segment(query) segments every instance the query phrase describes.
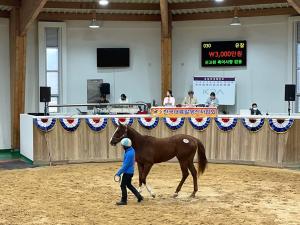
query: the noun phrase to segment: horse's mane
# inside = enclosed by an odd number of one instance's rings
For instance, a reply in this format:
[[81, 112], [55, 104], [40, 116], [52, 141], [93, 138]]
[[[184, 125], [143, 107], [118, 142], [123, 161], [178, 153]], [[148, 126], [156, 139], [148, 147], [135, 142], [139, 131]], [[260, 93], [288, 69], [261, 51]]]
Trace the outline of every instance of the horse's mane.
[[143, 135], [133, 128], [129, 126], [127, 126], [127, 130], [129, 131], [134, 135], [138, 137], [139, 136], [140, 137], [144, 137], [144, 135]]
[[133, 128], [128, 126], [127, 129], [131, 132], [133, 132], [131, 133], [138, 137], [145, 139], [145, 138], [148, 139], [161, 139], [163, 138], [159, 138], [149, 135], [144, 135], [140, 133], [136, 130]]
[[[128, 131], [132, 132], [130, 133], [132, 134], [136, 137], [139, 137], [139, 139], [143, 139], [143, 141], [149, 140], [152, 141], [167, 140], [173, 137], [156, 137], [149, 135], [144, 135], [138, 132], [138, 131], [133, 128], [129, 126], [127, 126]], [[176, 135], [174, 136], [178, 136], [180, 135]]]

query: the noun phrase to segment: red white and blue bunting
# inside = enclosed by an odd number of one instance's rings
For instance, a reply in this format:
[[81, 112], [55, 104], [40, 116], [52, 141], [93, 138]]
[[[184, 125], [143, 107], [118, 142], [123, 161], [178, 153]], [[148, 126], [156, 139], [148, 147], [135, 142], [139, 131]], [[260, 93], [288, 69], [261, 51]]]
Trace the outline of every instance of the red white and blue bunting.
[[211, 118], [207, 117], [203, 118], [189, 118], [189, 121], [193, 128], [197, 129], [195, 130], [203, 131], [208, 127], [211, 121]]
[[[283, 133], [287, 131], [291, 128], [294, 122], [294, 119], [268, 119], [269, 125], [272, 130], [278, 133]], [[242, 118], [241, 121], [245, 128], [252, 132], [256, 132], [260, 131], [266, 121], [262, 118], [253, 119], [249, 118]], [[34, 118], [33, 122], [38, 129], [44, 132], [47, 132], [53, 129], [56, 123], [56, 118]], [[108, 118], [99, 117], [95, 118], [85, 118], [87, 124], [92, 130], [97, 132], [101, 131], [107, 127]], [[238, 119], [236, 118], [214, 118], [218, 128], [223, 131], [231, 131], [237, 125]], [[206, 117], [204, 118], [188, 118], [189, 121], [193, 128], [199, 131], [204, 131], [209, 126], [211, 122], [211, 118]], [[72, 132], [76, 130], [79, 126], [81, 121], [80, 118], [60, 118], [59, 120], [63, 128], [68, 131]], [[156, 128], [159, 122], [159, 118], [153, 117], [143, 117], [138, 119], [139, 124], [143, 127], [150, 130]], [[167, 127], [172, 130], [176, 130], [180, 128], [184, 125], [184, 118], [162, 118]], [[134, 123], [134, 118], [112, 118], [112, 123], [116, 126], [121, 123], [121, 124], [130, 126]]]
[[172, 130], [176, 130], [182, 127], [184, 123], [184, 118], [165, 118], [163, 119], [166, 125], [166, 126]]
[[278, 133], [282, 133], [286, 132], [289, 128], [291, 128], [294, 122], [294, 119], [269, 119], [269, 124], [271, 129], [276, 132]]
[[238, 119], [236, 118], [215, 118], [215, 122], [216, 122], [218, 128], [223, 131], [231, 131], [234, 127], [235, 129], [236, 123], [237, 125]]
[[56, 119], [54, 118], [35, 118], [34, 121], [34, 123], [41, 131], [46, 132], [50, 131], [54, 127], [56, 123]]
[[141, 126], [145, 128], [150, 130], [156, 127], [157, 126], [159, 122], [159, 118], [152, 117], [148, 117], [146, 118], [138, 118], [138, 121]]
[[86, 118], [86, 122], [89, 127], [94, 131], [98, 132], [103, 130], [107, 125], [107, 123], [108, 119], [106, 118]]
[[245, 125], [243, 126], [249, 130], [249, 131], [256, 132], [258, 131], [263, 127], [264, 123], [264, 119], [262, 118], [252, 119], [246, 118], [242, 118], [241, 120], [243, 125]]
[[126, 125], [131, 126], [133, 123], [133, 118], [112, 118], [112, 121], [115, 126], [117, 126], [121, 123], [122, 125]]
[[59, 119], [61, 124], [64, 129], [70, 132], [73, 132], [79, 127], [80, 123], [80, 118], [61, 118]]

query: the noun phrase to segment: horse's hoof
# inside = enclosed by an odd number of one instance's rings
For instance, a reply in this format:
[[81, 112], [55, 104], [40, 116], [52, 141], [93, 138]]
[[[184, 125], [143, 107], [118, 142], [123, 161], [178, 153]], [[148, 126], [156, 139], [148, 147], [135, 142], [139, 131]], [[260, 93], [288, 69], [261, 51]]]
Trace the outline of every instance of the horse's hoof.
[[195, 198], [196, 197], [195, 193], [193, 193], [189, 196], [192, 198]]
[[173, 195], [173, 199], [174, 198], [178, 197], [178, 193], [174, 193]]

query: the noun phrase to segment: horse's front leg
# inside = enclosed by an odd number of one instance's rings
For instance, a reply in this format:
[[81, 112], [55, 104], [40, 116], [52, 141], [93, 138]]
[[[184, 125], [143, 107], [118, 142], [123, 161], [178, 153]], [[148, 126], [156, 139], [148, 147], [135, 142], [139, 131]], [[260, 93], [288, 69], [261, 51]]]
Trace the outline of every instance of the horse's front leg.
[[145, 185], [147, 190], [152, 197], [155, 198], [156, 195], [155, 194], [152, 190], [150, 186], [148, 184], [147, 186], [146, 179], [147, 177], [153, 165], [154, 164], [145, 164], [143, 169], [142, 176], [142, 180], [141, 178], [142, 184], [144, 184]]

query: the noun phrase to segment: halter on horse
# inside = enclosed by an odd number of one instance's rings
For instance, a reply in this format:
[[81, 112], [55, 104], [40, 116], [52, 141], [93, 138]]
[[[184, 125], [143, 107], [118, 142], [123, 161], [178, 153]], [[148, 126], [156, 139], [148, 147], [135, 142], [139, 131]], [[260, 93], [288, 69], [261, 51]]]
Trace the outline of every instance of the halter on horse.
[[136, 161], [138, 165], [139, 177], [139, 187], [141, 188], [143, 183], [152, 196], [155, 197], [155, 195], [146, 183], [146, 178], [154, 164], [168, 161], [176, 156], [179, 161], [182, 173], [182, 178], [175, 192], [174, 197], [176, 197], [181, 189], [190, 171], [193, 177], [194, 189], [190, 197], [195, 197], [196, 192], [198, 191], [197, 176], [197, 171], [193, 162], [196, 152], [198, 153], [198, 175], [204, 173], [207, 163], [207, 159], [205, 153], [205, 149], [203, 145], [199, 140], [192, 136], [182, 134], [173, 136], [168, 138], [157, 138], [150, 136], [142, 135], [132, 128], [131, 127], [120, 124], [114, 133], [109, 143], [114, 146], [122, 140], [120, 139], [127, 137], [131, 139], [132, 145], [135, 150]]

